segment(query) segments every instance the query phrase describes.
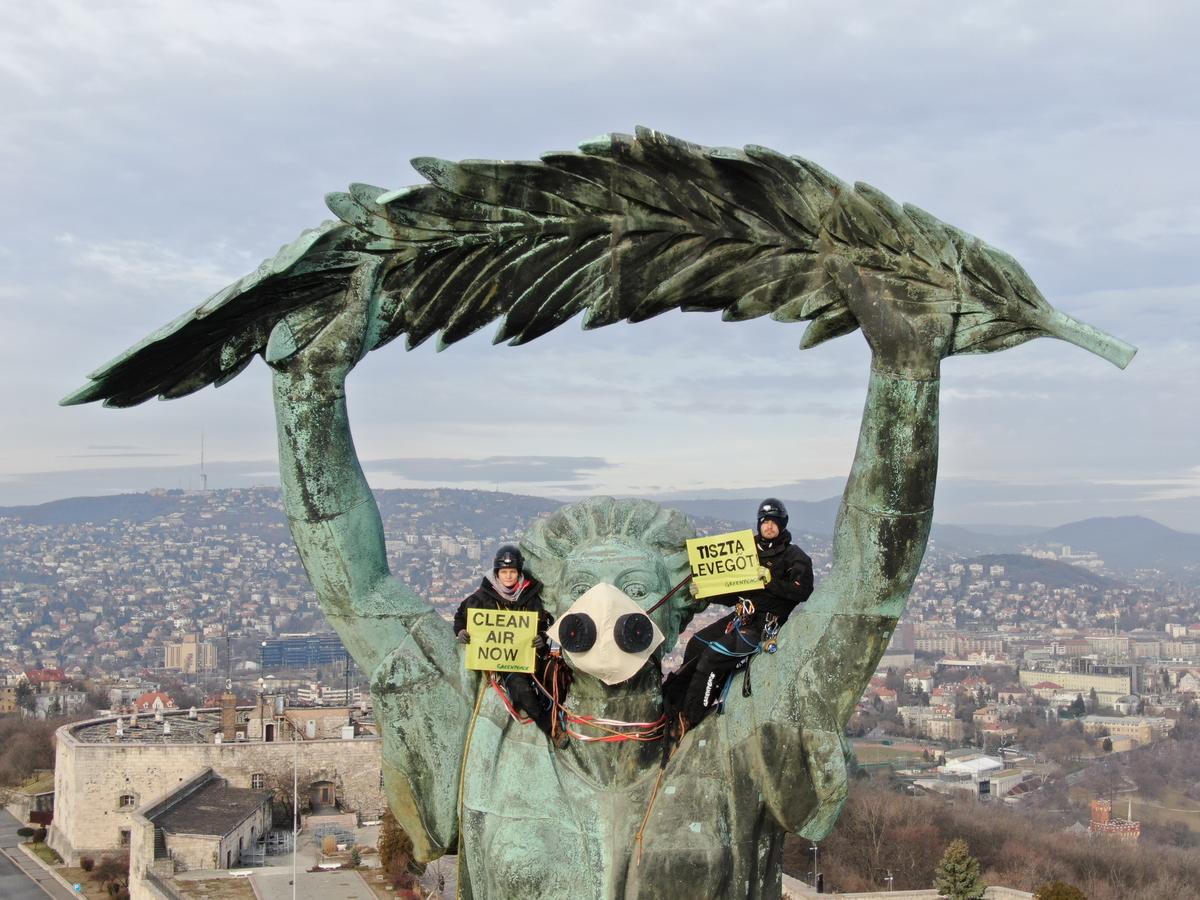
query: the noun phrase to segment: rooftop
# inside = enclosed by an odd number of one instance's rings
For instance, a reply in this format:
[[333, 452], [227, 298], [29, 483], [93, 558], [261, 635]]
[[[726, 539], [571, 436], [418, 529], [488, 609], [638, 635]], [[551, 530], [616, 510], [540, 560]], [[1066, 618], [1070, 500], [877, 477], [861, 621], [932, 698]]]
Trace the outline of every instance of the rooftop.
[[[136, 726], [132, 726], [130, 717], [124, 717], [123, 735], [116, 736], [116, 717], [86, 721], [71, 729], [71, 733], [81, 742], [95, 744], [179, 744], [212, 743], [214, 734], [220, 729], [220, 710], [215, 710], [198, 711], [196, 719], [190, 719], [186, 712], [163, 714], [164, 723], [155, 722], [152, 714], [138, 715]], [[165, 723], [170, 723], [171, 733], [165, 733]]]
[[151, 818], [155, 826], [173, 834], [193, 834], [223, 836], [227, 834], [270, 799], [272, 792], [230, 787], [223, 780], [213, 779], [196, 790], [165, 811]]
[[[109, 716], [63, 726], [76, 740], [86, 744], [128, 745], [149, 744], [212, 744], [221, 729], [220, 709], [209, 708], [197, 711], [195, 719], [190, 719], [188, 711], [173, 709], [162, 711], [163, 722], [156, 722], [153, 712], [138, 713], [136, 726], [132, 725], [132, 716], [122, 716], [123, 734], [118, 736], [116, 732], [117, 717]], [[305, 715], [316, 717], [347, 717], [350, 713], [358, 711], [356, 707], [288, 707], [286, 711], [294, 716]], [[358, 714], [354, 719], [361, 732], [354, 740], [377, 739], [372, 716]], [[238, 746], [264, 743], [258, 738], [233, 742]], [[254, 714], [256, 707], [237, 707], [240, 714]], [[337, 740], [344, 739], [335, 736], [315, 740]], [[311, 742], [315, 739], [298, 736], [302, 741]], [[165, 724], [170, 724], [170, 733], [165, 732]]]
[[1169, 722], [1165, 717], [1147, 716], [1111, 716], [1091, 714], [1083, 717], [1083, 721], [1088, 724], [1111, 725], [1125, 724], [1148, 725], [1165, 725]]
[[972, 759], [948, 761], [943, 770], [949, 773], [960, 773], [976, 775], [1003, 769], [1003, 761], [988, 757], [980, 757]]

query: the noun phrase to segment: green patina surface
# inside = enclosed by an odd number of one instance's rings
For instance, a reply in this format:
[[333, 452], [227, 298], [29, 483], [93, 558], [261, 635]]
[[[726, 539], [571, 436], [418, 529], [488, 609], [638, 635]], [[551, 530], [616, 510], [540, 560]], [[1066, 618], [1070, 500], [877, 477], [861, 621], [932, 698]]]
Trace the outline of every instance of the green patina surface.
[[[1042, 334], [1069, 340], [1124, 366], [1134, 348], [1054, 310], [1012, 258], [914, 207], [899, 205], [866, 184], [848, 185], [811, 163], [758, 147], [712, 150], [643, 129], [634, 137], [614, 135], [530, 163], [415, 161], [431, 184], [390, 192], [361, 184], [327, 199], [339, 220], [307, 233], [248, 275], [93, 373], [89, 384], [64, 401], [133, 405], [153, 396], [176, 397], [232, 378], [257, 353], [272, 365], [285, 503], [293, 534], [325, 613], [371, 681], [384, 739], [384, 778], [391, 804], [424, 860], [458, 848], [461, 896], [492, 900], [565, 895], [596, 898], [779, 897], [783, 838], [788, 831], [819, 840], [834, 826], [847, 790], [845, 726], [895, 627], [920, 564], [931, 523], [936, 475], [940, 361], [949, 355], [1005, 349]], [[860, 328], [873, 351], [862, 428], [835, 532], [833, 569], [780, 634], [780, 652], [755, 664], [753, 693], [688, 733], [661, 771], [658, 743], [581, 744], [553, 751], [540, 731], [513, 723], [498, 697], [463, 667], [462, 650], [433, 608], [388, 573], [381, 519], [353, 449], [345, 396], [346, 376], [365, 353], [404, 333], [410, 347], [438, 332], [443, 347], [500, 318], [497, 339], [524, 344], [582, 312], [586, 327], [643, 319], [673, 308], [722, 311], [727, 319], [809, 320], [803, 347]], [[599, 498], [566, 507], [533, 527], [522, 543], [556, 614], [592, 583], [641, 584], [647, 607], [683, 573], [687, 518], [648, 502]], [[650, 722], [661, 713], [660, 673], [655, 663], [613, 688], [578, 672], [567, 703], [577, 714]], [[654, 613], [670, 648], [693, 610], [678, 599]]]

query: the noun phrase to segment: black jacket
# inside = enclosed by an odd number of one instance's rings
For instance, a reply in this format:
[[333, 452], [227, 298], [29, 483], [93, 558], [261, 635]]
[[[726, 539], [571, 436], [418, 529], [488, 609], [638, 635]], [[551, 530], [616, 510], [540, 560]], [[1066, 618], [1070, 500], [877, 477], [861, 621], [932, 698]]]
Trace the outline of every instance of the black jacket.
[[759, 560], [761, 565], [770, 571], [771, 579], [763, 590], [745, 591], [710, 597], [710, 601], [731, 606], [743, 597], [754, 602], [755, 614], [768, 613], [776, 616], [781, 622], [785, 621], [797, 605], [806, 601], [813, 591], [814, 583], [811, 558], [799, 547], [791, 543], [790, 533], [785, 530], [773, 541], [767, 542], [760, 537], [756, 539]]
[[529, 611], [538, 613], [538, 633], [543, 635], [553, 621], [553, 617], [544, 609], [542, 601], [542, 582], [523, 574], [522, 577], [527, 583], [516, 602], [511, 603], [503, 600], [486, 577], [482, 579], [480, 587], [461, 602], [454, 616], [453, 625], [455, 634], [466, 628], [468, 609], [501, 609], [513, 611]]

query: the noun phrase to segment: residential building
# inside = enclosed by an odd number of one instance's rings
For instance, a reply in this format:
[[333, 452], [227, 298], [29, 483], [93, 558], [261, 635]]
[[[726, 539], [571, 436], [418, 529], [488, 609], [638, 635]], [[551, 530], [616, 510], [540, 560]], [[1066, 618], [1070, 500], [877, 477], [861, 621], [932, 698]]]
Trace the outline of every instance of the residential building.
[[1167, 736], [1173, 725], [1172, 720], [1163, 717], [1133, 716], [1124, 717], [1118, 716], [1088, 715], [1081, 719], [1085, 733], [1092, 735], [1106, 734], [1131, 738], [1144, 746]]
[[217, 658], [216, 647], [212, 642], [199, 640], [199, 635], [195, 633], [185, 635], [179, 643], [168, 643], [164, 645], [164, 668], [180, 671], [185, 674], [194, 674], [214, 671], [217, 667]]

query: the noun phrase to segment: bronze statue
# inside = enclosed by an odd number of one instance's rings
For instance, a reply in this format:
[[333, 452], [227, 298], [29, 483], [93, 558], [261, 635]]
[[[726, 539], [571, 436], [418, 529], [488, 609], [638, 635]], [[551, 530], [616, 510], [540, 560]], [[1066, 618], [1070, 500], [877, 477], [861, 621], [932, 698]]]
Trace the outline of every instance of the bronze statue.
[[[126, 406], [226, 382], [259, 353], [272, 365], [285, 503], [294, 538], [327, 616], [371, 681], [384, 739], [384, 775], [392, 808], [427, 861], [457, 846], [463, 897], [778, 897], [784, 833], [820, 840], [833, 826], [846, 794], [846, 724], [894, 629], [921, 561], [931, 522], [936, 471], [940, 361], [948, 355], [1002, 350], [1043, 334], [1063, 338], [1125, 366], [1135, 349], [1054, 310], [1011, 257], [911, 206], [900, 206], [867, 184], [847, 185], [810, 162], [753, 146], [741, 150], [701, 148], [649, 130], [611, 136], [532, 162], [416, 160], [428, 184], [392, 192], [360, 184], [327, 200], [339, 220], [307, 233], [243, 278], [93, 374], [89, 384], [63, 402]], [[380, 516], [352, 446], [344, 385], [359, 358], [403, 333], [410, 348], [437, 332], [444, 347], [500, 317], [497, 339], [524, 344], [583, 312], [585, 328], [643, 319], [673, 309], [722, 311], [726, 319], [810, 320], [802, 347], [860, 328], [873, 351], [859, 443], [836, 526], [833, 570], [779, 633], [780, 651], [756, 665], [754, 691], [688, 733], [663, 766], [661, 739], [575, 742], [558, 752], [539, 730], [516, 723], [488, 678], [466, 671], [451, 630], [429, 605], [388, 573]], [[647, 609], [687, 570], [681, 553], [692, 528], [685, 518], [649, 502], [598, 499], [570, 505], [532, 528], [523, 545], [554, 612], [561, 614], [593, 583], [611, 583]], [[613, 687], [578, 671], [565, 706], [580, 722], [652, 723], [661, 716], [661, 673], [655, 656], [634, 677]], [[668, 650], [692, 611], [677, 597], [653, 613]]]

